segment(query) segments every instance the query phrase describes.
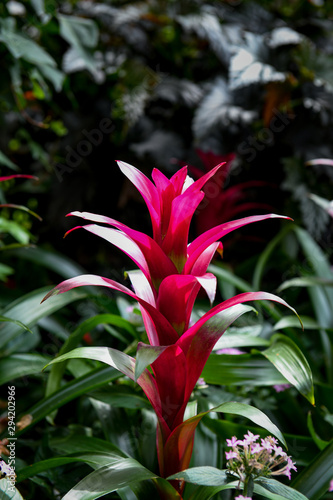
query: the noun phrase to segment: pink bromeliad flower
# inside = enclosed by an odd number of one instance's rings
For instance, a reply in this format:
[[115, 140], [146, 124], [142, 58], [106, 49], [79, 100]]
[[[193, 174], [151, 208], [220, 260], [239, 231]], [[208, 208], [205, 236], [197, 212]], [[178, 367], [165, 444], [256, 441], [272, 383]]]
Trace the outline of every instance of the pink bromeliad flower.
[[[195, 430], [201, 416], [184, 421], [184, 413], [194, 387], [215, 344], [227, 328], [240, 316], [252, 308], [242, 303], [255, 300], [271, 300], [293, 309], [279, 297], [266, 292], [242, 293], [215, 306], [194, 324], [190, 326], [190, 317], [198, 293], [203, 287], [212, 303], [215, 297], [216, 279], [207, 269], [216, 252], [222, 252], [221, 238], [230, 232], [247, 224], [271, 218], [289, 218], [272, 214], [252, 216], [218, 225], [188, 243], [190, 223], [194, 213], [204, 196], [202, 189], [206, 182], [221, 168], [222, 163], [194, 182], [187, 175], [187, 167], [181, 168], [170, 180], [159, 170], [154, 169], [152, 175], [153, 182], [135, 167], [123, 162], [118, 162], [119, 168], [137, 188], [146, 202], [152, 222], [153, 236], [149, 236], [108, 217], [84, 212], [73, 212], [69, 215], [80, 217], [94, 223], [78, 227], [105, 239], [120, 249], [132, 259], [140, 270], [128, 272], [131, 288], [108, 278], [90, 274], [72, 278], [61, 283], [48, 293], [44, 300], [53, 295], [84, 285], [104, 286], [127, 294], [139, 303], [148, 338], [149, 344], [139, 343], [136, 359], [114, 349], [100, 347], [90, 348], [90, 354], [116, 368], [139, 384], [150, 401], [158, 418], [157, 437], [157, 452], [161, 477], [167, 477], [188, 467], [191, 457]], [[183, 485], [176, 483], [175, 488], [181, 493]]]

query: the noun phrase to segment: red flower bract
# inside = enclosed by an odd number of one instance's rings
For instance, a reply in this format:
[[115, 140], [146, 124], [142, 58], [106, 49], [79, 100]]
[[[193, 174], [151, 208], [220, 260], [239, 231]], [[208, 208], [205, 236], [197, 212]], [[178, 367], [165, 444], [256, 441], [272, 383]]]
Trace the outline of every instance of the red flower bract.
[[[293, 309], [285, 301], [274, 295], [263, 292], [244, 293], [231, 298], [215, 306], [193, 325], [189, 326], [193, 306], [200, 288], [204, 289], [212, 304], [215, 297], [216, 279], [207, 269], [216, 252], [222, 250], [221, 238], [230, 232], [247, 224], [271, 218], [289, 218], [272, 214], [248, 217], [222, 224], [207, 231], [188, 244], [188, 237], [191, 220], [204, 195], [201, 189], [207, 180], [219, 170], [223, 164], [219, 165], [195, 182], [188, 178], [186, 167], [182, 168], [169, 181], [161, 171], [154, 169], [152, 176], [154, 183], [132, 165], [118, 161], [119, 168], [136, 186], [146, 202], [152, 222], [153, 237], [137, 231], [111, 218], [85, 212], [74, 212], [70, 214], [105, 226], [91, 224], [80, 227], [110, 242], [131, 257], [140, 270], [128, 272], [132, 289], [107, 278], [93, 275], [84, 275], [64, 281], [48, 293], [44, 300], [52, 295], [85, 285], [103, 286], [123, 292], [139, 302], [150, 345], [139, 343], [135, 360], [123, 354], [120, 362], [107, 361], [138, 382], [150, 401], [158, 417], [157, 440], [157, 451], [161, 476], [167, 477], [188, 467], [192, 451], [195, 430], [201, 418], [200, 414], [184, 422], [184, 413], [194, 387], [215, 344], [227, 328], [241, 315], [251, 309], [245, 302], [256, 300], [272, 300]], [[147, 368], [150, 364], [152, 373]]]

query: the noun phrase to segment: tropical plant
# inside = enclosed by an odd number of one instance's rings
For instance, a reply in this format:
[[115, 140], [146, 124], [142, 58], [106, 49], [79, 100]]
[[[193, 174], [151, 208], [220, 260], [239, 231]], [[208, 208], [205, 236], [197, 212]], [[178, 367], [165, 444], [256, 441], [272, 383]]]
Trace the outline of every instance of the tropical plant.
[[[86, 220], [107, 224], [109, 227], [92, 224], [80, 227], [103, 238], [123, 250], [139, 266], [140, 270], [127, 272], [134, 291], [108, 278], [94, 275], [83, 275], [64, 281], [46, 295], [45, 299], [79, 286], [90, 285], [104, 286], [127, 294], [139, 303], [148, 338], [149, 345], [139, 342], [135, 359], [112, 348], [102, 347], [79, 348], [56, 358], [55, 363], [74, 358], [95, 359], [104, 362], [117, 369], [139, 384], [151, 403], [157, 416], [157, 449], [160, 477], [167, 478], [187, 468], [190, 463], [195, 429], [207, 412], [196, 414], [184, 421], [184, 415], [193, 390], [215, 344], [231, 323], [251, 308], [242, 303], [255, 300], [270, 300], [285, 305], [295, 312], [292, 307], [275, 295], [263, 292], [246, 292], [231, 298], [214, 307], [189, 327], [194, 302], [201, 287], [205, 290], [211, 302], [215, 299], [216, 278], [206, 270], [216, 252], [222, 250], [222, 244], [218, 240], [233, 230], [250, 223], [276, 217], [285, 218], [273, 214], [254, 216], [222, 224], [209, 230], [188, 244], [188, 236], [191, 219], [204, 194], [201, 190], [206, 181], [218, 171], [220, 165], [195, 182], [186, 177], [188, 168], [183, 168], [169, 180], [158, 170], [153, 171], [154, 184], [137, 169], [123, 162], [118, 162], [121, 171], [137, 186], [148, 207], [153, 227], [153, 238], [134, 230], [115, 220], [101, 215], [75, 212], [70, 213]], [[214, 409], [226, 413], [232, 412], [246, 415], [257, 423], [264, 419], [266, 427], [284, 440], [277, 428], [253, 407], [248, 408], [238, 403], [227, 403]], [[183, 480], [173, 482], [175, 498], [183, 494], [184, 484]], [[163, 496], [164, 483], [157, 483]]]

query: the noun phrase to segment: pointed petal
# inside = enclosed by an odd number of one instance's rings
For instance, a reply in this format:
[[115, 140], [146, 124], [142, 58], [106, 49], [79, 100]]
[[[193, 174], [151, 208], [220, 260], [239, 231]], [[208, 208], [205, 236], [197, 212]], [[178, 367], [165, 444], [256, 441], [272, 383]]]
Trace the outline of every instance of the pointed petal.
[[184, 184], [187, 174], [187, 166], [185, 166], [179, 170], [171, 177], [170, 182], [173, 184], [175, 192], [175, 196], [179, 196], [182, 192]]
[[189, 397], [198, 378], [215, 344], [229, 325], [242, 314], [250, 309], [242, 304], [244, 302], [262, 300], [270, 300], [281, 304], [289, 308], [298, 316], [296, 311], [289, 304], [279, 297], [273, 294], [265, 292], [247, 292], [235, 296], [219, 304], [213, 308], [203, 316], [189, 329], [181, 336], [177, 343], [182, 349], [187, 359], [189, 375], [188, 380], [188, 385], [185, 397]]
[[214, 176], [216, 173], [226, 162], [222, 162], [201, 177], [192, 184], [189, 187], [185, 192], [192, 193], [201, 190], [202, 188], [210, 178]]
[[154, 168], [152, 172], [152, 178], [159, 193], [159, 194], [162, 193], [170, 188], [170, 185], [173, 189], [173, 186], [169, 179], [159, 170], [155, 168]]
[[202, 274], [206, 273], [207, 269], [217, 251], [221, 256], [223, 252], [223, 247], [221, 242], [215, 242], [207, 247], [198, 258], [193, 265], [191, 270], [191, 274], [198, 276], [202, 275]]
[[195, 300], [199, 291], [201, 286], [205, 289], [210, 301], [214, 300], [216, 288], [216, 277], [208, 272], [205, 276], [198, 277], [191, 275], [173, 275], [168, 277], [163, 280], [160, 286], [157, 302], [157, 307], [161, 313], [165, 316], [180, 336], [186, 329], [187, 329]]
[[31, 175], [23, 174], [12, 174], [14, 175], [5, 176], [1, 176], [0, 178], [0, 182], [1, 182], [16, 178], [26, 178], [30, 179], [39, 180], [39, 178], [35, 176]]
[[[144, 305], [140, 305], [142, 316], [150, 344], [154, 346], [165, 345], [169, 345], [175, 343], [178, 339], [178, 335], [172, 326], [167, 321], [167, 317], [163, 323], [159, 322], [151, 316]], [[131, 271], [127, 273], [130, 279], [135, 292], [138, 297], [155, 308], [156, 307], [155, 298], [149, 283], [141, 271]]]
[[201, 276], [196, 276], [196, 278], [200, 284], [202, 288], [204, 288], [205, 291], [209, 299], [211, 306], [214, 301], [216, 293], [217, 282], [217, 278], [211, 273], [206, 273], [205, 275]]
[[145, 370], [148, 366], [152, 364], [168, 346], [155, 346], [149, 345], [139, 342], [137, 348], [135, 367], [135, 382]]
[[188, 258], [184, 269], [184, 273], [190, 273], [194, 264], [204, 250], [210, 245], [230, 232], [245, 225], [255, 222], [262, 221], [271, 218], [279, 218], [292, 220], [288, 217], [274, 214], [264, 214], [266, 215], [252, 216], [224, 223], [211, 229], [202, 234], [193, 241], [188, 247]]
[[[220, 164], [196, 181], [189, 185], [182, 194], [173, 200], [168, 230], [162, 244], [162, 248], [175, 264], [179, 272], [182, 272], [187, 258], [187, 246], [190, 224], [194, 213], [205, 195], [201, 190], [205, 183], [224, 165]], [[211, 243], [217, 240], [212, 240]]]
[[162, 249], [171, 258], [180, 273], [182, 271], [187, 257], [187, 247], [189, 230], [192, 218], [194, 213], [204, 196], [203, 192], [189, 192], [186, 189], [185, 193], [179, 196], [173, 200], [168, 230], [162, 244]]
[[161, 228], [161, 237], [163, 241], [163, 237], [164, 238], [168, 228], [170, 219], [171, 212], [172, 202], [175, 197], [175, 192], [173, 184], [170, 181], [163, 173], [156, 169], [154, 169], [152, 173], [152, 177], [154, 181], [158, 191], [160, 199], [161, 215], [160, 230]]
[[133, 240], [133, 239], [121, 231], [117, 229], [91, 224], [92, 225], [79, 226], [73, 229], [81, 228], [104, 239], [115, 246], [121, 250], [132, 259], [135, 264], [140, 268], [150, 282], [150, 272], [148, 264], [145, 257], [140, 248]]
[[161, 211], [159, 195], [155, 186], [142, 172], [133, 166], [122, 161], [117, 161], [118, 166], [122, 172], [135, 186], [139, 191], [144, 199], [148, 208], [151, 218], [154, 235], [154, 239], [158, 242], [160, 238], [160, 223]]
[[[173, 337], [178, 337], [176, 333], [167, 320], [157, 309], [147, 302], [139, 297], [128, 288], [110, 279], [100, 276], [87, 274], [65, 280], [52, 289], [44, 298], [42, 302], [52, 296], [59, 293], [63, 293], [73, 288], [90, 285], [97, 286], [104, 286], [124, 293], [135, 299], [141, 305], [142, 305], [150, 316], [155, 326], [158, 337], [159, 338], [164, 340], [164, 335], [167, 341], [173, 333]], [[161, 342], [163, 346], [165, 342]]]
[[129, 236], [140, 248], [148, 264], [152, 281], [157, 290], [162, 279], [171, 274], [177, 273], [177, 269], [171, 260], [166, 255], [161, 248], [152, 238], [145, 234], [132, 229], [125, 225], [111, 218], [105, 216], [84, 212], [73, 211], [69, 215], [80, 217], [86, 220], [103, 223], [116, 227]]

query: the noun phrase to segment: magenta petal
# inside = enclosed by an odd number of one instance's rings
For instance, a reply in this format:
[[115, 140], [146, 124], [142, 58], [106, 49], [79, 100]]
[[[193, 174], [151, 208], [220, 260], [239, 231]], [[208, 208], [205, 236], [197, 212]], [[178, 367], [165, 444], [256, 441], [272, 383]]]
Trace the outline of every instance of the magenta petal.
[[135, 380], [137, 380], [149, 365], [151, 365], [161, 354], [164, 350], [168, 348], [168, 346], [155, 346], [149, 345], [139, 342], [137, 348], [136, 358], [135, 365]]
[[157, 307], [161, 313], [165, 316], [180, 336], [186, 329], [187, 329], [195, 300], [201, 286], [204, 288], [210, 300], [214, 300], [216, 288], [216, 277], [211, 274], [207, 274], [201, 277], [197, 277], [190, 275], [173, 275], [168, 277], [163, 280], [160, 286], [157, 302]]
[[154, 373], [156, 382], [161, 400], [162, 408], [162, 416], [170, 429], [175, 425], [179, 425], [175, 420], [176, 416], [179, 415], [179, 411], [183, 405], [187, 374], [186, 367], [186, 360], [184, 354], [179, 346], [173, 344], [166, 348], [151, 365]]
[[44, 298], [42, 302], [50, 297], [59, 293], [63, 293], [79, 286], [104, 286], [124, 293], [135, 299], [140, 305], [144, 307], [147, 312], [150, 316], [155, 326], [158, 338], [162, 340], [161, 344], [164, 345], [164, 338], [167, 342], [173, 335], [173, 338], [178, 337], [176, 333], [167, 320], [155, 307], [139, 297], [128, 288], [110, 279], [100, 276], [87, 274], [65, 280], [52, 289]]
[[163, 468], [161, 468], [161, 476], [168, 477], [189, 467], [192, 454], [195, 430], [200, 421], [207, 412], [204, 412], [180, 423], [177, 427], [175, 427], [169, 436], [164, 446], [163, 455], [161, 462], [163, 464]]
[[216, 174], [216, 172], [227, 162], [223, 162], [218, 165], [205, 174], [188, 187], [186, 191], [189, 195], [190, 191], [192, 193], [201, 190], [202, 188], [210, 178]]
[[252, 216], [224, 223], [211, 229], [202, 234], [193, 241], [188, 247], [188, 258], [184, 269], [184, 273], [191, 273], [192, 268], [196, 261], [207, 247], [230, 232], [247, 224], [264, 220], [271, 218], [277, 218], [290, 219], [289, 217], [273, 214], [264, 214], [266, 215]]
[[187, 165], [179, 170], [171, 177], [170, 181], [174, 187], [175, 192], [175, 196], [179, 196], [183, 192], [183, 188], [187, 174]]
[[[169, 345], [175, 343], [178, 339], [177, 333], [167, 320], [167, 317], [163, 318], [163, 312], [161, 315], [163, 322], [159, 321], [157, 322], [152, 316], [144, 305], [140, 306], [142, 316], [150, 344], [154, 346], [165, 345]], [[156, 307], [154, 295], [149, 283], [141, 271], [129, 271], [128, 275], [131, 281], [133, 287], [138, 298], [143, 299], [147, 303], [148, 303], [155, 308]]]
[[140, 248], [148, 264], [150, 273], [151, 279], [156, 289], [157, 289], [162, 279], [171, 274], [177, 273], [177, 269], [169, 257], [165, 254], [161, 248], [152, 238], [145, 234], [132, 229], [125, 225], [111, 218], [105, 216], [84, 212], [73, 211], [69, 215], [77, 216], [89, 221], [104, 223], [116, 227], [129, 236]]
[[16, 178], [25, 178], [30, 179], [39, 180], [39, 178], [35, 176], [31, 175], [23, 174], [12, 174], [14, 175], [5, 176], [1, 176], [0, 178], [0, 182], [6, 181], [9, 180]]
[[156, 187], [142, 172], [133, 166], [122, 161], [117, 161], [118, 166], [122, 172], [135, 186], [139, 190], [147, 205], [151, 218], [155, 240], [159, 243], [160, 235], [160, 223], [161, 211], [159, 195]]
[[180, 273], [183, 269], [187, 255], [187, 247], [188, 237], [191, 220], [196, 209], [204, 196], [204, 192], [194, 192], [188, 193], [188, 189], [187, 191], [173, 200], [169, 226], [165, 237], [162, 244], [162, 248], [175, 264]]
[[[194, 386], [201, 373], [204, 366], [215, 344], [224, 332], [227, 327], [241, 314], [249, 310], [248, 306], [243, 306], [243, 302], [262, 300], [270, 300], [281, 304], [289, 308], [298, 316], [296, 311], [289, 304], [279, 297], [273, 294], [265, 292], [246, 292], [233, 297], [219, 304], [213, 308], [203, 316], [190, 328], [183, 334], [177, 342], [187, 357], [189, 375], [186, 396], [190, 396]], [[240, 306], [244, 307], [233, 308], [233, 306]], [[219, 315], [222, 311], [223, 315]]]
[[152, 177], [154, 181], [158, 191], [160, 199], [161, 213], [161, 219], [160, 223], [161, 237], [163, 241], [168, 228], [171, 214], [172, 202], [175, 197], [175, 190], [173, 185], [167, 177], [163, 173], [156, 169], [154, 169], [152, 173]]
[[133, 239], [121, 231], [117, 229], [91, 224], [92, 225], [80, 226], [84, 229], [104, 239], [115, 246], [121, 250], [133, 260], [146, 276], [149, 281], [150, 279], [150, 271], [145, 257], [140, 248]]
[[221, 242], [215, 242], [207, 247], [201, 254], [195, 262], [191, 270], [191, 274], [198, 276], [202, 275], [202, 274], [206, 273], [207, 269], [217, 251], [222, 255], [223, 247]]

